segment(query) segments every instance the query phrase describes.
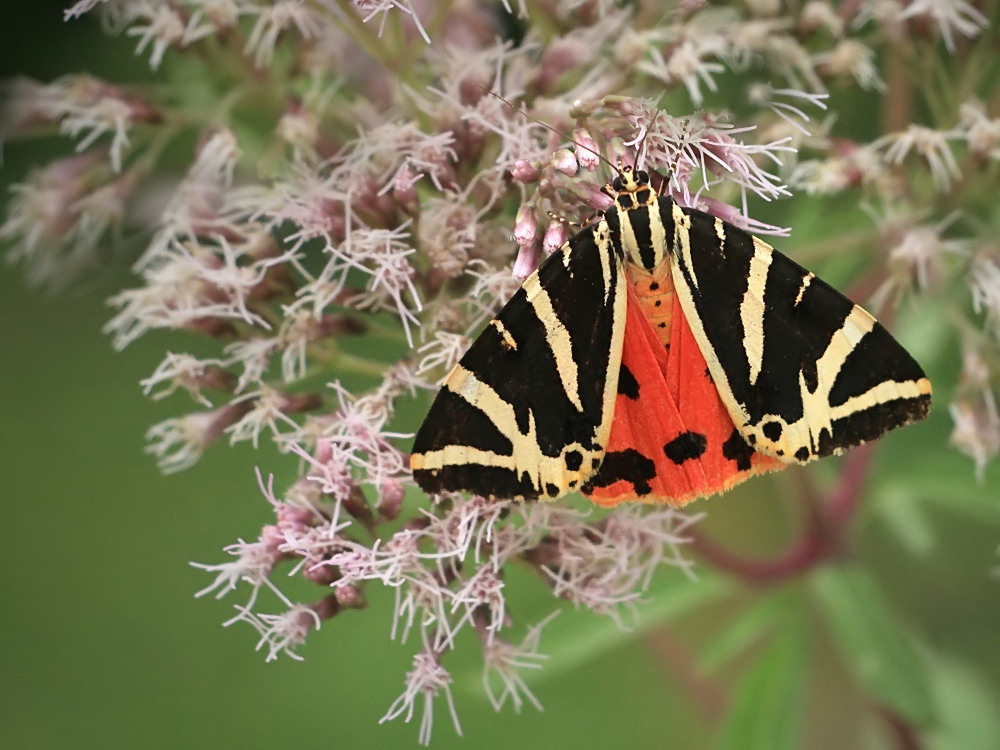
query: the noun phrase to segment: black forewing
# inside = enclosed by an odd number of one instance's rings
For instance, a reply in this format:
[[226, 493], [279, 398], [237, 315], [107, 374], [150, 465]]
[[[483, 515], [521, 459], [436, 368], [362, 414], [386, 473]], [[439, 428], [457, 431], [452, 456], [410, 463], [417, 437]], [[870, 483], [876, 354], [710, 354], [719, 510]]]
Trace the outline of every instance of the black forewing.
[[[763, 347], [760, 353], [747, 346], [754, 333], [746, 330], [740, 306], [754, 282], [751, 264], [758, 249], [751, 234], [725, 223], [722, 239], [714, 217], [696, 210], [682, 209], [689, 218], [688, 240], [690, 252], [682, 252], [683, 227], [675, 235], [674, 248], [683, 285], [690, 293], [694, 311], [685, 311], [725, 402], [727, 387], [739, 409], [731, 415], [745, 437], [767, 422], [768, 415], [778, 415], [789, 425], [813, 420], [805, 414], [801, 383], [815, 393], [819, 376], [816, 368], [836, 335], [852, 327], [855, 303], [784, 255], [765, 245], [771, 256], [763, 284], [759, 277], [751, 297], [761, 290]], [[834, 378], [825, 407], [838, 418], [798, 460], [820, 457], [874, 438], [888, 430], [924, 417], [929, 409], [930, 387], [921, 368], [909, 353], [877, 322], [850, 351], [836, 373], [824, 373], [824, 378]], [[903, 387], [898, 398], [873, 394], [879, 383], [919, 384], [920, 396]], [[873, 400], [864, 408], [846, 414], [844, 407], [849, 400], [866, 396]], [[661, 213], [671, 214], [671, 203], [664, 199]], [[755, 356], [759, 372], [751, 373]]]
[[[555, 458], [574, 442], [598, 452], [604, 448], [597, 444], [609, 378], [617, 378], [616, 356], [614, 351], [615, 299], [621, 292], [619, 263], [601, 253], [610, 253], [608, 242], [602, 251], [595, 239], [596, 231], [607, 231], [604, 224], [582, 230], [537, 269], [537, 285], [529, 278], [495, 317], [500, 326], [490, 323], [458, 364], [490, 388], [514, 410], [518, 433], [526, 436], [533, 427], [540, 454]], [[560, 494], [568, 490], [509, 467], [511, 461], [485, 459], [456, 463], [434, 458], [450, 446], [468, 446], [508, 459], [514, 458], [514, 441], [497, 426], [490, 414], [449, 389], [447, 380], [415, 438], [413, 452], [426, 458], [428, 468], [414, 470], [415, 480], [428, 492], [463, 490], [483, 495], [532, 497]], [[576, 372], [569, 386], [577, 391], [580, 409], [573, 402], [557, 363], [556, 348], [568, 346]], [[542, 323], [550, 308], [565, 335]]]

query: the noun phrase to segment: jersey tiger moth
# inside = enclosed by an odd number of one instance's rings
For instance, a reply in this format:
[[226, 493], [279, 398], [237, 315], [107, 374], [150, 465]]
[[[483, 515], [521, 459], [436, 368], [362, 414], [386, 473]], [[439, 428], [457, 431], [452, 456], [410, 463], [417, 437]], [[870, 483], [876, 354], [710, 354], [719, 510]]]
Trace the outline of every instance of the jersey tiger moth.
[[654, 194], [646, 173], [626, 166], [606, 190], [615, 200], [601, 219], [573, 236], [528, 278], [445, 379], [414, 442], [410, 463], [416, 482], [428, 493], [463, 490], [484, 496], [555, 499], [577, 489], [605, 507], [635, 499], [677, 505], [727, 489], [753, 475], [837, 453], [927, 416], [932, 386], [915, 360], [869, 313], [758, 238], [722, 220]]

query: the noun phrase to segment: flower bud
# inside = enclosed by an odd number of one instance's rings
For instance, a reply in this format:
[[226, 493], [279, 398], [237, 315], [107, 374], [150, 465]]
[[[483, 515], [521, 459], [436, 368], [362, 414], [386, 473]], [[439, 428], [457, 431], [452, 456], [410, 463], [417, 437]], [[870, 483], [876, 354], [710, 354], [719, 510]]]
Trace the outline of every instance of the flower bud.
[[568, 149], [560, 149], [555, 152], [550, 162], [554, 168], [566, 175], [571, 177], [577, 174], [579, 167], [577, 159], [573, 152]]
[[513, 277], [519, 281], [523, 281], [535, 271], [538, 265], [539, 257], [539, 246], [535, 244], [521, 246], [517, 256], [512, 273]]
[[573, 138], [576, 144], [575, 149], [575, 154], [580, 166], [589, 171], [593, 171], [597, 169], [600, 164], [599, 147], [595, 140], [591, 137], [588, 131], [582, 128], [580, 128], [574, 131]]
[[542, 242], [543, 251], [548, 255], [559, 249], [570, 237], [569, 227], [564, 220], [552, 219], [546, 229]]
[[537, 238], [537, 232], [538, 224], [537, 215], [533, 205], [529, 204], [524, 204], [518, 211], [515, 222], [515, 227], [513, 233], [513, 237], [517, 244], [523, 248], [534, 244]]
[[526, 184], [532, 183], [538, 180], [540, 175], [540, 171], [537, 166], [526, 160], [519, 159], [515, 162], [511, 172], [512, 179], [517, 183]]

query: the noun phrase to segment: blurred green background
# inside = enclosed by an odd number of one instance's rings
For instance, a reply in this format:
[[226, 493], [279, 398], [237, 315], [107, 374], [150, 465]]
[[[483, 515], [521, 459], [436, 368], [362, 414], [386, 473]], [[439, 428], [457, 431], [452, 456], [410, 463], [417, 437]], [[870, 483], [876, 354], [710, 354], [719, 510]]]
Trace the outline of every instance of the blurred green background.
[[[225, 561], [221, 548], [239, 536], [252, 540], [271, 513], [257, 489], [252, 466], [278, 471], [278, 488], [293, 478], [294, 465], [243, 448], [213, 450], [190, 471], [164, 478], [143, 450], [145, 429], [181, 409], [144, 399], [138, 386], [168, 349], [183, 351], [190, 345], [183, 337], [150, 336], [118, 354], [100, 330], [110, 315], [103, 299], [131, 283], [125, 269], [53, 297], [26, 289], [18, 269], [3, 265], [0, 270], [0, 422], [4, 613], [0, 621], [0, 745], [5, 748], [416, 747], [417, 725], [377, 722], [401, 690], [415, 645], [389, 641], [391, 596], [373, 589], [370, 609], [333, 618], [301, 651], [306, 660], [266, 663], [249, 626], [218, 627], [239, 600], [193, 599], [211, 577], [186, 563]], [[478, 688], [478, 648], [468, 641], [447, 658], [465, 738], [455, 737], [443, 701], [438, 701], [433, 746], [491, 748], [707, 748], [720, 727], [724, 747], [901, 748], [870, 708], [872, 691], [934, 704], [930, 748], [1000, 749], [1000, 580], [992, 576], [1000, 534], [1000, 485], [995, 467], [983, 486], [973, 482], [971, 462], [948, 449], [947, 381], [954, 381], [957, 363], [943, 359], [930, 374], [944, 380], [931, 421], [894, 436], [881, 451], [865, 510], [856, 525], [846, 574], [828, 571], [774, 591], [753, 592], [701, 568], [701, 582], [690, 583], [674, 570], [663, 575], [664, 596], [643, 608], [645, 629], [629, 638], [587, 613], [563, 612], [543, 635], [541, 652], [554, 654], [532, 687], [546, 710], [495, 713]], [[62, 24], [63, 1], [7, 4], [0, 12], [0, 77], [27, 73], [44, 81], [78, 69], [126, 82], [149, 76], [144, 63], [132, 60], [130, 40], [108, 40], [91, 20]], [[743, 553], [774, 554], [794, 534], [787, 519], [796, 513], [775, 500], [773, 480], [763, 479], [695, 509], [710, 512], [705, 531]], [[14, 181], [53, 144], [6, 145], [0, 183]], [[552, 606], [543, 586], [525, 576], [511, 605], [541, 618]]]

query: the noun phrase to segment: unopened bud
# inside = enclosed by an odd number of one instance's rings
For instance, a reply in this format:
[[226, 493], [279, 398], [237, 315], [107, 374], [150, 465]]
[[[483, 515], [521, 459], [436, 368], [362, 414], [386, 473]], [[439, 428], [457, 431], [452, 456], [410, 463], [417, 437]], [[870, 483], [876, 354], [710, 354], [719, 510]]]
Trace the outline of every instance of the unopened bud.
[[593, 171], [597, 169], [600, 164], [599, 146], [586, 129], [580, 128], [574, 132], [575, 149], [575, 153], [580, 166], [589, 171]]
[[577, 173], [579, 166], [577, 159], [573, 152], [568, 149], [560, 149], [555, 152], [550, 162], [554, 168], [568, 176], [573, 176]]
[[519, 209], [516, 217], [513, 237], [520, 247], [532, 246], [536, 242], [538, 222], [536, 212], [532, 204], [525, 204]]
[[540, 175], [540, 169], [529, 161], [519, 159], [515, 162], [511, 172], [511, 176], [514, 181], [523, 184], [529, 184], [537, 181]]
[[557, 250], [568, 240], [570, 235], [569, 228], [565, 222], [554, 218], [549, 224], [545, 232], [542, 243], [542, 247], [547, 256]]

